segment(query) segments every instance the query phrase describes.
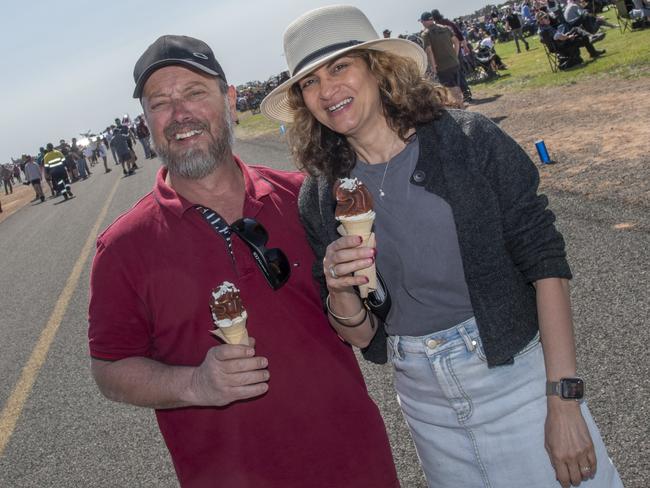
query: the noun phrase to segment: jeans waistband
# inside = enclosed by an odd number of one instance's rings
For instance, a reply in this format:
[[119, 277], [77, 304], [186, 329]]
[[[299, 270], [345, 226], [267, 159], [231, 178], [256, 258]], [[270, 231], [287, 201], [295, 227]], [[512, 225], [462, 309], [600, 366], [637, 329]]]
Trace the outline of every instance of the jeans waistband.
[[479, 333], [475, 318], [472, 317], [450, 328], [430, 334], [422, 336], [400, 336], [394, 335], [388, 337], [388, 345], [396, 356], [401, 358], [403, 353], [420, 354], [429, 356], [433, 353], [438, 353], [461, 346], [467, 348], [468, 351], [474, 351], [478, 345], [479, 337]]

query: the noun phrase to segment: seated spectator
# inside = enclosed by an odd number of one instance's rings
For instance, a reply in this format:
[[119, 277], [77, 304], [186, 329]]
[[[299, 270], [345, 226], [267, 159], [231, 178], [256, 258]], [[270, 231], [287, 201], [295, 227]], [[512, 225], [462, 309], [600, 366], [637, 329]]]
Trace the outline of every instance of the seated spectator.
[[606, 26], [612, 28], [618, 27], [618, 25], [609, 23], [603, 16], [594, 16], [581, 7], [579, 0], [567, 0], [567, 5], [564, 11], [564, 16], [567, 23], [571, 27], [581, 27], [589, 33], [594, 34], [598, 31], [601, 26]]
[[475, 54], [483, 60], [488, 54], [491, 58], [492, 62], [492, 67], [496, 74], [496, 70], [506, 70], [507, 66], [503, 62], [499, 55], [496, 53], [494, 41], [487, 33], [483, 31], [479, 31], [481, 35], [482, 39], [478, 44]]
[[591, 35], [586, 31], [579, 27], [574, 27], [567, 29], [567, 24], [563, 24], [557, 29], [551, 25], [549, 14], [545, 12], [538, 12], [537, 17], [540, 40], [546, 45], [550, 52], [555, 52], [561, 57], [559, 69], [565, 69], [583, 63], [579, 53], [579, 48], [584, 47], [592, 58], [596, 58], [604, 54], [606, 50], [596, 50], [592, 43], [603, 38], [604, 34]]
[[650, 21], [650, 1], [640, 0], [633, 0], [634, 7], [629, 13], [632, 18], [643, 18], [646, 22]]
[[547, 0], [546, 10], [551, 16], [551, 24], [555, 26], [558, 24], [564, 23], [566, 22], [563, 11], [562, 6], [559, 0], [558, 1], [552, 0]]
[[523, 31], [527, 32], [531, 35], [537, 31], [537, 26], [535, 16], [528, 0], [526, 0], [521, 6], [520, 12], [523, 23]]

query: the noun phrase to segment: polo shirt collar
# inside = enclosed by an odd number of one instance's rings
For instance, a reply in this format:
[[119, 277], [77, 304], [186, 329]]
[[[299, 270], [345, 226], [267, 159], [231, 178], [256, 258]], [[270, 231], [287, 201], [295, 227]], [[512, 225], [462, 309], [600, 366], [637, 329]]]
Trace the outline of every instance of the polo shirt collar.
[[[273, 186], [256, 168], [252, 168], [247, 165], [237, 156], [233, 154], [233, 160], [239, 167], [244, 177], [245, 187], [244, 215], [251, 211], [254, 215], [260, 210], [263, 205], [262, 198], [273, 192]], [[192, 208], [196, 205], [180, 195], [166, 183], [167, 169], [161, 166], [157, 174], [153, 192], [155, 199], [160, 206], [169, 210], [180, 219], [187, 210]]]

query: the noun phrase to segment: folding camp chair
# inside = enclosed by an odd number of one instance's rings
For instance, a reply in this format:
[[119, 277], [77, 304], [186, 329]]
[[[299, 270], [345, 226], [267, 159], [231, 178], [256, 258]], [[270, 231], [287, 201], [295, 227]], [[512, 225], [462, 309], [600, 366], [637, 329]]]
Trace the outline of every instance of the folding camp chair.
[[631, 31], [631, 25], [633, 20], [629, 13], [628, 6], [626, 0], [615, 0], [615, 4], [617, 20], [621, 33], [624, 34], [626, 30]]
[[559, 68], [559, 60], [557, 51], [554, 48], [554, 46], [549, 46], [546, 42], [542, 42], [545, 52], [550, 68], [553, 73], [557, 72]]

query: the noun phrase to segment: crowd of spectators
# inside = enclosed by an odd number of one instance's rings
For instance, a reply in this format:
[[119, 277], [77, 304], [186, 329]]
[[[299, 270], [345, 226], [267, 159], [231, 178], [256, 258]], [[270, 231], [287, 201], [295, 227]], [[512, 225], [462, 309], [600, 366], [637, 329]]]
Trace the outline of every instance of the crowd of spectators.
[[[137, 158], [134, 148], [139, 140], [147, 159], [157, 157], [150, 144], [150, 133], [143, 116], [138, 116], [134, 121], [126, 115], [115, 119], [113, 123], [98, 134], [88, 132], [80, 134], [82, 138], [71, 137], [69, 144], [65, 139], [60, 139], [58, 145], [48, 143], [41, 147], [36, 154], [23, 154], [20, 158], [12, 159], [10, 163], [0, 164], [0, 174], [6, 196], [11, 195], [16, 184], [32, 185], [35, 193], [34, 202], [44, 202], [46, 198], [43, 183], [48, 187], [51, 199], [62, 194], [67, 198], [72, 195], [70, 184], [85, 180], [93, 174], [94, 166], [101, 162], [105, 173], [112, 172], [107, 158], [110, 151], [114, 165], [120, 165], [125, 176], [133, 174], [138, 167], [136, 162]], [[0, 201], [0, 213], [2, 208]]]
[[[601, 27], [617, 27], [598, 15], [612, 0], [525, 0], [521, 2], [508, 2], [499, 7], [489, 5], [471, 15], [450, 20], [437, 10], [423, 12], [419, 19], [421, 31], [397, 36], [417, 43], [426, 50], [429, 62], [428, 76], [450, 89], [452, 105], [461, 106], [472, 101], [470, 82], [499, 76], [499, 72], [508, 68], [496, 52], [496, 44], [514, 41], [517, 54], [531, 47], [526, 38], [539, 33], [541, 42], [560, 57], [560, 70], [583, 63], [579, 49], [584, 48], [593, 59], [601, 56], [606, 50], [598, 50], [592, 45], [604, 37]], [[6, 195], [12, 194], [14, 185], [23, 182], [34, 187], [36, 200], [45, 200], [40, 181], [45, 180], [52, 196], [59, 194], [44, 163], [45, 155], [52, 150], [60, 152], [67, 180], [73, 182], [85, 179], [92, 173], [90, 168], [101, 160], [106, 173], [111, 172], [107, 160], [109, 148], [115, 165], [121, 165], [124, 175], [130, 175], [137, 169], [136, 156], [133, 148], [137, 140], [142, 144], [146, 159], [156, 157], [150, 143], [150, 135], [143, 116], [139, 116], [133, 121], [125, 115], [99, 134], [85, 134], [81, 143], [73, 137], [70, 145], [62, 138], [50, 151], [42, 146], [36, 156], [25, 154], [19, 159], [0, 166], [0, 174]], [[289, 78], [289, 73], [285, 71], [264, 81], [252, 81], [237, 87], [237, 110], [256, 113], [263, 98], [280, 84]], [[650, 23], [650, 0], [624, 0], [629, 16]], [[387, 28], [383, 30], [383, 37], [391, 37], [392, 31]], [[37, 179], [34, 165], [39, 168], [40, 174]]]
[[259, 107], [264, 97], [280, 84], [289, 79], [289, 75], [288, 71], [284, 71], [278, 75], [271, 76], [268, 80], [263, 82], [259, 81], [253, 81], [237, 86], [237, 110], [242, 112], [250, 110], [254, 113], [259, 113]]
[[[563, 51], [571, 51], [575, 56], [559, 67], [563, 68], [582, 63], [582, 59], [575, 55], [575, 46], [584, 47], [593, 58], [598, 57], [606, 51], [593, 49], [593, 43], [604, 38], [604, 33], [598, 31], [602, 26], [615, 27], [598, 14], [614, 0], [524, 0], [519, 2], [507, 2], [498, 7], [489, 5], [470, 15], [450, 20], [436, 9], [422, 13], [419, 19], [421, 30], [408, 34], [398, 34], [399, 38], [407, 39], [418, 44], [427, 50], [429, 60], [428, 75], [436, 81], [449, 88], [453, 98], [450, 103], [460, 106], [472, 100], [470, 82], [499, 77], [499, 72], [508, 69], [496, 51], [496, 44], [514, 41], [517, 53], [531, 49], [527, 37], [538, 34], [542, 42], [547, 44], [551, 30], [555, 47]], [[266, 95], [289, 77], [289, 72], [285, 71], [264, 81], [252, 81], [237, 87], [237, 110], [258, 113], [260, 104]], [[632, 17], [650, 16], [649, 0], [625, 0], [627, 10]], [[392, 37], [392, 31], [386, 27], [381, 33], [384, 38]], [[451, 35], [447, 35], [441, 28], [449, 30]]]
[[[472, 101], [470, 83], [498, 77], [500, 72], [507, 69], [496, 50], [497, 44], [514, 41], [517, 54], [530, 49], [528, 37], [539, 34], [541, 41], [548, 44], [550, 32], [554, 48], [575, 53], [576, 46], [584, 47], [594, 59], [606, 51], [594, 49], [593, 44], [604, 38], [604, 33], [598, 31], [602, 26], [615, 27], [598, 14], [609, 4], [611, 0], [591, 0], [584, 2], [577, 0], [525, 0], [520, 2], [508, 2], [498, 7], [489, 5], [471, 15], [449, 20], [437, 9], [423, 12], [418, 19], [422, 29], [410, 34], [399, 34], [398, 37], [417, 43], [427, 52], [429, 63], [427, 72], [430, 77], [449, 89], [451, 95], [450, 104], [461, 107]], [[287, 71], [269, 78], [266, 82], [254, 81], [237, 87], [237, 107], [239, 111], [251, 110], [257, 114], [262, 98], [290, 76]], [[575, 55], [559, 66], [563, 68], [583, 62], [579, 55]], [[392, 36], [392, 32], [388, 27], [381, 32], [384, 38]], [[639, 4], [647, 0], [628, 0], [630, 9], [634, 8], [633, 2]]]

